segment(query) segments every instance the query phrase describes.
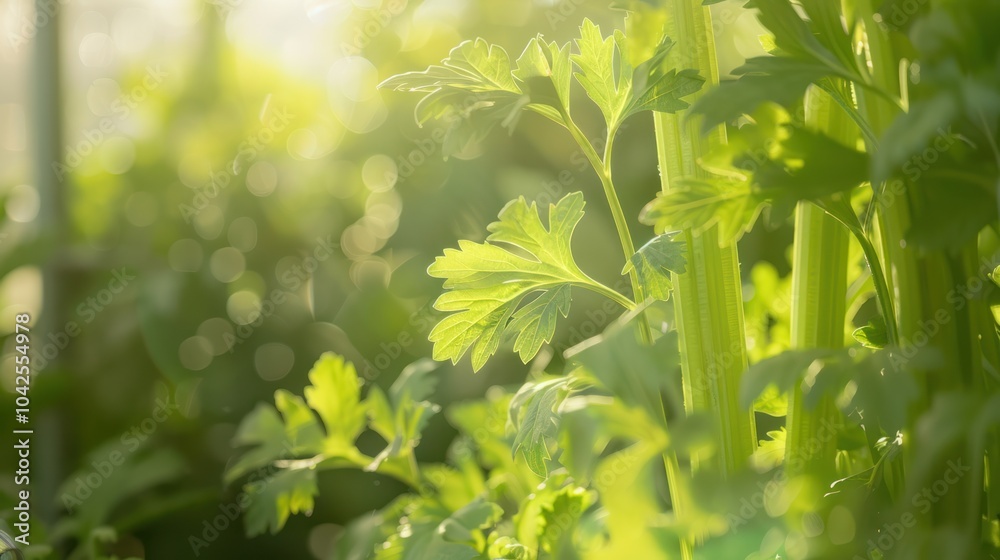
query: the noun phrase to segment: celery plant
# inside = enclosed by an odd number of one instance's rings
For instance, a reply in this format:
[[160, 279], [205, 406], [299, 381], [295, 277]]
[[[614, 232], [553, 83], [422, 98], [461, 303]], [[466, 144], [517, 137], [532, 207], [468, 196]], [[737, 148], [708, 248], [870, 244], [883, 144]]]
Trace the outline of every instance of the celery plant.
[[[688, 410], [708, 412], [717, 418], [722, 430], [716, 465], [722, 472], [733, 473], [743, 465], [755, 449], [756, 437], [752, 411], [741, 409], [738, 403], [740, 377], [747, 364], [740, 271], [735, 244], [722, 240], [716, 227], [695, 233], [689, 229], [683, 232], [687, 245], [688, 270], [681, 274], [674, 274], [673, 281], [677, 296], [675, 307], [682, 351], [685, 405]], [[707, 173], [699, 167], [698, 159], [726, 142], [725, 128], [717, 127], [705, 135], [686, 111], [672, 114], [658, 113], [654, 116], [662, 186], [666, 193], [673, 189], [672, 181], [684, 177], [701, 177]], [[696, 67], [711, 85], [719, 82], [710, 12], [700, 0], [681, 0], [669, 3], [667, 23], [663, 33], [678, 43], [677, 53], [691, 54]], [[655, 211], [646, 217], [656, 222]]]
[[[936, 394], [962, 390], [981, 391], [984, 386], [984, 360], [995, 359], [996, 336], [983, 339], [974, 335], [982, 326], [975, 303], [958, 309], [948, 295], [954, 287], [966, 284], [976, 273], [976, 242], [973, 238], [957, 249], [958, 256], [939, 250], [921, 250], [906, 241], [917, 222], [913, 213], [923, 202], [914, 180], [901, 183], [893, 204], [878, 204], [877, 240], [896, 290], [897, 319], [902, 344], [911, 344], [919, 336], [932, 336], [942, 358], [940, 367], [921, 368], [926, 378], [917, 405], [918, 409], [931, 410]], [[972, 542], [979, 541], [981, 473], [959, 481], [963, 487], [945, 495], [933, 515], [917, 518], [923, 531], [930, 533], [937, 529], [951, 526], [959, 532], [967, 532]], [[958, 436], [945, 452], [939, 442], [922, 441], [917, 423], [912, 423], [903, 435], [909, 472], [920, 465], [921, 476], [908, 486], [912, 489], [944, 476], [953, 457], [973, 464], [981, 462], [981, 457]], [[901, 96], [901, 104], [908, 103], [905, 84], [901, 87], [898, 70], [902, 57], [894, 52], [889, 34], [875, 24], [872, 2], [865, 0], [857, 4], [864, 22], [873, 81], [882, 91]], [[876, 133], [885, 136], [901, 116], [902, 109], [863, 91], [859, 98], [862, 110]], [[877, 154], [885, 147], [869, 142], [869, 150]], [[919, 539], [911, 539], [908, 550], [917, 551]], [[934, 325], [937, 332], [929, 335], [926, 325]]]
[[[849, 233], [842, 224], [819, 207], [809, 202], [800, 202], [796, 207], [792, 289], [791, 342], [792, 348], [841, 348], [844, 343]], [[825, 420], [835, 424], [841, 423], [831, 398], [825, 398], [816, 410], [810, 410], [805, 405], [800, 380], [789, 394], [786, 424], [785, 470], [791, 475], [813, 474], [830, 471], [836, 450], [836, 438], [812, 442]], [[816, 129], [846, 145], [851, 145], [856, 139], [856, 129], [828, 94], [818, 89], [811, 89], [805, 100], [806, 126]], [[794, 455], [798, 460], [788, 461]]]
[[[317, 469], [353, 467], [384, 473], [410, 485], [413, 496], [383, 510], [367, 541], [383, 559], [434, 557], [454, 559], [674, 558], [715, 557], [813, 557], [978, 558], [983, 550], [1000, 551], [1000, 396], [1000, 346], [984, 289], [970, 294], [957, 289], [982, 280], [977, 239], [988, 225], [996, 228], [997, 128], [1000, 106], [987, 92], [1000, 89], [994, 57], [961, 50], [960, 31], [986, 40], [990, 22], [1000, 22], [1000, 6], [982, 8], [984, 23], [971, 18], [962, 0], [928, 8], [930, 27], [911, 39], [879, 26], [894, 3], [756, 0], [751, 5], [768, 31], [768, 56], [754, 57], [733, 72], [739, 78], [720, 85], [710, 11], [702, 0], [675, 0], [658, 9], [636, 1], [628, 37], [618, 30], [607, 37], [588, 20], [574, 46], [534, 39], [513, 63], [502, 48], [479, 40], [462, 43], [438, 66], [392, 78], [385, 85], [422, 94], [416, 118], [449, 120], [445, 151], [474, 142], [493, 126], [513, 127], [523, 112], [534, 112], [566, 128], [597, 174], [615, 225], [632, 294], [620, 293], [588, 276], [573, 260], [572, 236], [583, 215], [584, 196], [573, 192], [545, 210], [520, 197], [501, 210], [484, 243], [461, 241], [428, 269], [446, 288], [435, 304], [446, 315], [430, 334], [436, 359], [456, 362], [469, 353], [477, 371], [497, 352], [506, 336], [526, 364], [552, 339], [559, 319], [568, 313], [574, 288], [595, 291], [630, 311], [615, 326], [566, 353], [568, 369], [557, 377], [540, 372], [517, 391], [459, 411], [450, 418], [476, 453], [456, 453], [451, 466], [418, 464], [414, 451], [424, 422], [438, 408], [426, 400], [431, 383], [424, 365], [409, 369], [386, 395], [373, 387], [363, 399], [354, 370], [340, 358], [326, 356], [314, 370], [304, 400], [286, 392], [243, 422], [237, 440], [255, 446], [229, 471], [232, 479], [269, 462], [278, 466], [277, 484], [252, 502], [253, 530], [279, 529], [289, 514], [311, 508]], [[771, 223], [793, 215], [791, 350], [748, 366], [737, 242], [766, 208]], [[793, 504], [782, 491], [734, 521], [732, 511], [701, 511], [715, 489], [697, 483], [722, 477], [733, 489], [755, 474], [742, 470], [757, 448], [752, 406], [768, 385], [788, 394], [785, 440], [765, 440], [756, 458], [785, 459], [784, 475], [822, 478], [823, 492]], [[659, 234], [636, 251], [614, 180], [613, 144], [624, 119], [653, 110], [662, 191], [643, 213]], [[992, 146], [994, 161], [964, 147], [938, 156], [941, 168], [908, 174], [905, 159], [929, 145], [930, 121], [959, 128], [968, 145]], [[854, 333], [859, 343], [846, 344], [848, 279], [850, 237], [854, 236], [872, 275], [852, 288], [881, 316]], [[597, 150], [577, 124], [571, 102], [575, 80], [600, 111], [606, 127], [605, 150]], [[678, 332], [655, 332], [641, 315], [650, 299], [673, 300]], [[658, 516], [651, 458], [663, 456], [674, 516]], [[922, 56], [924, 74], [913, 98], [900, 75], [904, 52]], [[366, 426], [386, 439], [386, 448], [374, 457], [355, 449], [355, 439]], [[820, 424], [844, 425], [849, 437], [817, 439]], [[736, 534], [717, 523], [722, 517], [731, 529], [749, 522], [757, 533]], [[691, 477], [677, 458], [693, 449]], [[696, 428], [706, 415], [722, 437]], [[804, 123], [794, 122], [787, 112], [804, 106]], [[672, 381], [678, 368], [684, 385], [680, 398]], [[510, 426], [510, 433], [495, 426], [498, 412]], [[281, 450], [292, 450], [294, 460], [278, 459]], [[977, 72], [949, 64], [962, 59]], [[461, 478], [461, 490], [449, 485], [449, 477]], [[844, 477], [826, 487], [834, 470]], [[926, 487], [935, 494], [922, 508]], [[718, 452], [704, 451], [710, 437]], [[829, 530], [816, 532], [816, 518]]]

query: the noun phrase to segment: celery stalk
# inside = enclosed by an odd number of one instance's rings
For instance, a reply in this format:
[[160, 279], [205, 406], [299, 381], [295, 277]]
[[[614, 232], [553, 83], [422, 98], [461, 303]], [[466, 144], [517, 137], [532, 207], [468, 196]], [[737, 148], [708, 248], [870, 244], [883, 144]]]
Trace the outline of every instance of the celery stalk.
[[[685, 404], [688, 411], [705, 411], [717, 417], [722, 431], [715, 463], [720, 472], [733, 473], [743, 465], [756, 448], [756, 437], [752, 411], [741, 409], [738, 404], [740, 378], [747, 365], [747, 359], [740, 275], [736, 246], [729, 244], [720, 245], [717, 229], [713, 228], [696, 237], [690, 230], [683, 233], [688, 245], [688, 270], [683, 274], [674, 274], [675, 304], [682, 356]], [[698, 166], [698, 159], [726, 141], [725, 128], [720, 127], [702, 135], [698, 118], [690, 118], [687, 112], [654, 115], [662, 188], [669, 191], [671, 179], [702, 176], [707, 173]], [[668, 17], [664, 32], [677, 44], [672, 51], [676, 67], [695, 67], [706, 80], [706, 88], [718, 84], [719, 78], [710, 11], [698, 0], [678, 0], [667, 5]]]
[[[803, 201], [796, 209], [793, 254], [791, 344], [793, 348], [842, 348], [845, 338], [845, 327], [849, 233], [843, 225], [814, 204]], [[830, 473], [836, 453], [836, 438], [812, 442], [825, 421], [834, 425], [842, 421], [831, 399], [827, 398], [814, 410], [806, 409], [800, 381], [789, 396], [786, 424], [785, 472], [790, 476], [808, 473]], [[850, 120], [829, 95], [818, 88], [811, 88], [806, 98], [806, 125], [850, 146], [856, 141], [857, 131]]]

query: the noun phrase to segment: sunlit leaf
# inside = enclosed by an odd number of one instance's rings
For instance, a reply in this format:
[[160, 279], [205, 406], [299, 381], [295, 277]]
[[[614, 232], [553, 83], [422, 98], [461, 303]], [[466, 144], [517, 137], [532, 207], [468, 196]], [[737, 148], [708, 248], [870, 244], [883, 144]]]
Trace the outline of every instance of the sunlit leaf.
[[686, 265], [686, 244], [681, 240], [677, 240], [673, 234], [663, 234], [655, 237], [638, 250], [626, 264], [622, 272], [626, 274], [635, 270], [648, 295], [656, 299], [665, 301], [669, 298], [672, 287], [670, 279], [670, 273], [684, 273]]
[[[548, 229], [542, 223], [535, 204], [528, 204], [523, 197], [508, 204], [499, 214], [499, 221], [488, 226], [491, 234], [484, 244], [461, 240], [459, 249], [449, 249], [427, 269], [432, 276], [445, 279], [446, 292], [435, 301], [435, 309], [451, 313], [435, 326], [428, 337], [434, 344], [434, 359], [458, 361], [471, 347], [473, 368], [478, 371], [496, 351], [505, 332], [516, 332], [515, 346], [525, 363], [533, 357], [544, 343], [552, 340], [558, 315], [565, 315], [569, 308], [569, 286], [594, 283], [579, 268], [573, 258], [570, 245], [573, 232], [583, 215], [584, 200], [581, 193], [572, 193], [550, 207]], [[528, 294], [541, 292], [537, 299], [518, 309]]]

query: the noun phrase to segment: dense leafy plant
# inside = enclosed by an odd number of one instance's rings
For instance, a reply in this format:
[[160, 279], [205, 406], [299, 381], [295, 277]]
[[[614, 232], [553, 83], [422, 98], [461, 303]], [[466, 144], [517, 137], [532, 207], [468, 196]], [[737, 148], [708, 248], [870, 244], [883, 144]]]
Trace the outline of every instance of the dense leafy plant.
[[[372, 386], [363, 398], [358, 375], [343, 359], [329, 354], [314, 367], [304, 399], [279, 391], [273, 408], [263, 405], [243, 422], [236, 443], [253, 446], [229, 469], [230, 482], [265, 464], [279, 469], [252, 493], [246, 525], [251, 534], [280, 529], [291, 513], [311, 511], [319, 468], [357, 468], [389, 475], [407, 484], [412, 492], [349, 527], [338, 546], [342, 558], [983, 558], [1000, 551], [1000, 439], [1000, 346], [991, 305], [996, 252], [998, 160], [995, 137], [1000, 109], [997, 68], [999, 8], [954, 0], [908, 12], [898, 3], [757, 0], [750, 5], [767, 31], [768, 55], [751, 59], [720, 85], [710, 12], [699, 0], [630, 3], [626, 29], [607, 36], [586, 20], [573, 47], [533, 39], [513, 64], [504, 49], [479, 39], [461, 44], [438, 66], [392, 78], [383, 86], [423, 94], [415, 117], [449, 122], [445, 150], [458, 153], [497, 125], [510, 129], [527, 110], [565, 127], [599, 176], [617, 228], [632, 292], [623, 294], [589, 277], [573, 260], [572, 237], [583, 215], [584, 195], [573, 192], [544, 210], [520, 197], [502, 209], [485, 242], [460, 241], [428, 269], [446, 288], [434, 306], [447, 314], [430, 333], [434, 359], [458, 361], [468, 352], [477, 371], [509, 340], [526, 364], [552, 339], [560, 315], [567, 316], [574, 287], [591, 290], [621, 305], [625, 314], [604, 333], [567, 351], [564, 372], [537, 372], [516, 392], [492, 390], [485, 400], [452, 407], [445, 414], [459, 432], [447, 465], [419, 465], [413, 452], [428, 416], [436, 412], [430, 363], [414, 363], [385, 394]], [[625, 118], [653, 110], [663, 190], [641, 215], [657, 234], [637, 251], [613, 179], [613, 141]], [[753, 269], [754, 287], [777, 298], [774, 303], [744, 302], [736, 242], [763, 216], [776, 225], [794, 215], [793, 276], [784, 289], [766, 268]], [[599, 151], [573, 119], [573, 77], [605, 118], [606, 140]], [[374, 458], [359, 452], [354, 442], [366, 427], [383, 437], [387, 447]], [[759, 439], [758, 426], [780, 426]], [[664, 482], [670, 496], [655, 493]]]

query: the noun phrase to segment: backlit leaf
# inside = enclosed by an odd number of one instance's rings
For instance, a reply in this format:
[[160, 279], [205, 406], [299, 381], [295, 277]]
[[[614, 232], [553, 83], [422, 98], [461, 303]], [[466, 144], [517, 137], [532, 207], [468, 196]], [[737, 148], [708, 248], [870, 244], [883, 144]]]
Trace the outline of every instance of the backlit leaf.
[[666, 301], [670, 295], [671, 287], [670, 272], [683, 273], [686, 267], [686, 243], [674, 238], [674, 234], [663, 234], [655, 237], [636, 252], [625, 266], [622, 273], [627, 274], [633, 270], [637, 271], [641, 283], [645, 288], [647, 294], [655, 299]]
[[[446, 292], [436, 300], [435, 309], [451, 313], [435, 326], [428, 337], [434, 344], [433, 359], [458, 361], [471, 347], [473, 368], [478, 371], [496, 351], [505, 332], [518, 331], [515, 347], [524, 362], [533, 358], [543, 343], [552, 340], [558, 315], [569, 313], [569, 286], [593, 283], [577, 266], [571, 253], [571, 236], [583, 215], [584, 200], [581, 193], [571, 193], [549, 208], [548, 228], [542, 224], [535, 203], [529, 205], [523, 197], [508, 204], [499, 214], [499, 221], [488, 226], [491, 234], [484, 244], [461, 240], [459, 249], [448, 249], [427, 270], [432, 276], [445, 279]], [[518, 309], [527, 296], [539, 292], [537, 299]]]

